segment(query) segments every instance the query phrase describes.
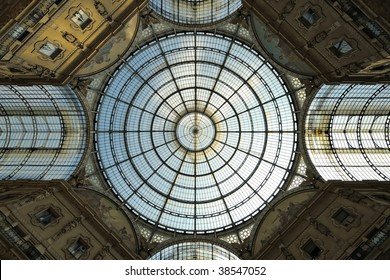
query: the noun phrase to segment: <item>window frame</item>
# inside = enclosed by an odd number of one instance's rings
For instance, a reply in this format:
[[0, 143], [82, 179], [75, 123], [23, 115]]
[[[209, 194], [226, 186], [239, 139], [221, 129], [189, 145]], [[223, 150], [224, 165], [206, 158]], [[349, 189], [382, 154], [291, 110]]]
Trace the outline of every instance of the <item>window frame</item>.
[[[348, 40], [344, 38], [332, 43], [330, 47], [328, 48], [331, 52], [334, 55], [338, 58], [342, 58], [348, 56], [355, 51], [356, 51], [356, 47]], [[343, 50], [344, 48], [348, 48], [348, 50]]]
[[76, 260], [85, 259], [86, 259], [89, 254], [88, 251], [89, 251], [91, 247], [87, 241], [83, 238], [82, 237], [78, 237], [71, 240], [67, 246], [66, 249], [67, 254], [72, 258]]
[[[80, 7], [70, 16], [69, 20], [73, 22], [73, 24], [77, 25], [82, 31], [86, 30], [91, 25], [93, 21], [91, 17], [89, 16], [85, 10]], [[86, 18], [84, 21], [83, 16], [86, 16]], [[81, 18], [81, 20], [78, 19]], [[80, 17], [77, 17], [78, 16]]]
[[[39, 54], [49, 59], [54, 60], [60, 56], [60, 55], [63, 51], [63, 49], [58, 46], [54, 43], [50, 41], [47, 41], [41, 45], [38, 49]], [[46, 47], [50, 48], [48, 50], [44, 50], [42, 49]]]
[[[59, 219], [59, 215], [58, 214], [51, 206], [40, 211], [35, 213], [34, 215], [38, 222], [45, 227], [49, 226], [49, 225], [53, 224]], [[47, 213], [47, 214], [45, 213], [46, 211]], [[48, 221], [47, 219], [48, 217]]]
[[[55, 207], [54, 205], [50, 204], [48, 205], [42, 205], [38, 207], [31, 213], [30, 214], [31, 219], [31, 223], [36, 226], [38, 226], [43, 230], [49, 227], [52, 227], [57, 225], [63, 216], [59, 207]], [[40, 221], [38, 216], [41, 212], [42, 213], [46, 211], [50, 211], [53, 215], [54, 219], [53, 219], [49, 222], [45, 224]]]
[[[301, 247], [301, 249], [306, 257], [310, 259], [319, 259], [319, 258], [323, 252], [322, 248], [319, 246], [318, 246], [316, 242], [314, 242], [310, 237]], [[318, 250], [318, 254], [314, 255], [313, 252], [317, 252]]]
[[[356, 216], [352, 214], [344, 208], [340, 207], [332, 216], [332, 220], [333, 218], [335, 222], [345, 227], [347, 227], [351, 226], [354, 222], [356, 218]], [[337, 216], [344, 212], [346, 216], [342, 219], [341, 219]]]
[[[321, 18], [321, 17], [317, 11], [317, 10], [312, 7], [308, 7], [310, 8], [305, 9], [298, 19], [301, 24], [306, 28], [308, 29], [316, 25]], [[311, 16], [315, 15], [316, 18], [315, 18], [313, 22], [310, 22], [306, 16], [305, 15]], [[312, 14], [308, 15], [309, 10], [310, 11], [312, 11]]]

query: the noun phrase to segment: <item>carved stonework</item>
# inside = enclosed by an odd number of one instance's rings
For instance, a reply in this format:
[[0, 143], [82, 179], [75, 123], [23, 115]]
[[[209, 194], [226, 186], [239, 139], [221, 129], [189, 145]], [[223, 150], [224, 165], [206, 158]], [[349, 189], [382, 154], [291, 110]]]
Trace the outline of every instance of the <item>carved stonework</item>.
[[33, 202], [40, 201], [54, 194], [54, 188], [47, 187], [40, 190], [32, 193], [28, 195], [22, 200], [18, 201], [20, 205], [24, 205]]
[[296, 259], [292, 254], [286, 247], [282, 246], [280, 246], [280, 249], [283, 255], [285, 256], [286, 260], [294, 260]]
[[96, 260], [103, 260], [105, 256], [109, 254], [110, 250], [110, 246], [104, 246], [101, 251], [99, 251], [94, 258]]
[[380, 204], [387, 206], [390, 206], [390, 193], [386, 192], [378, 192], [376, 193], [368, 194], [368, 197]]
[[0, 70], [1, 68], [8, 72], [10, 76], [17, 75], [36, 75], [42, 77], [46, 77], [51, 78], [55, 77], [55, 72], [47, 68], [40, 65], [32, 64], [26, 63], [28, 62], [23, 62], [23, 61], [19, 63], [17, 61], [16, 63], [6, 61], [8, 62], [0, 62]]
[[322, 83], [321, 80], [316, 77], [311, 78], [313, 79], [300, 79], [300, 81], [305, 87], [305, 92], [307, 96], [309, 96], [315, 92], [319, 87]]
[[159, 244], [155, 242], [148, 242], [148, 240], [143, 237], [141, 237], [140, 242], [140, 249], [139, 254], [141, 258], [146, 259], [150, 256], [150, 252]]
[[149, 25], [160, 23], [160, 21], [156, 18], [153, 16], [153, 12], [150, 10], [146, 10], [141, 16], [141, 21], [142, 29], [145, 29], [149, 27]]
[[112, 18], [109, 14], [104, 5], [99, 1], [94, 0], [94, 6], [98, 13], [103, 17], [107, 19], [107, 21], [112, 22]]
[[[86, 173], [85, 168], [82, 168], [77, 174], [72, 176], [69, 180], [68, 182], [71, 186], [76, 187], [84, 187], [89, 185], [89, 181], [86, 177]], [[74, 89], [78, 90], [79, 92], [86, 95], [86, 85], [85, 88], [80, 85], [80, 88], [78, 88], [78, 83], [75, 87], [74, 85]], [[84, 92], [85, 90], [85, 94]]]
[[312, 40], [308, 42], [308, 46], [309, 48], [313, 48], [316, 44], [320, 43], [326, 39], [329, 33], [326, 31], [322, 31], [317, 34], [316, 34]]
[[320, 188], [324, 183], [320, 178], [320, 177], [316, 175], [308, 169], [306, 171], [306, 176], [307, 174], [306, 180], [301, 183], [300, 187], [309, 187]]
[[41, 77], [55, 77], [55, 72], [45, 67], [39, 65], [29, 64], [29, 66], [25, 68], [29, 71], [32, 72]]
[[296, 0], [290, 0], [284, 7], [282, 12], [280, 16], [280, 19], [285, 20], [290, 13], [294, 10], [296, 4]]
[[[85, 96], [87, 95], [87, 92], [89, 88], [89, 86], [93, 81], [93, 79], [87, 78], [89, 79], [74, 78], [70, 83], [71, 87], [79, 93]], [[85, 169], [81, 170], [74, 178], [77, 182], [79, 185], [83, 185], [83, 186], [87, 184], [86, 181], [87, 180], [85, 177]]]
[[84, 47], [82, 43], [73, 35], [65, 31], [61, 31], [62, 37], [67, 41], [78, 47], [79, 49], [83, 49]]
[[243, 27], [247, 29], [249, 29], [250, 21], [250, 14], [248, 9], [246, 8], [242, 8], [244, 9], [239, 10], [236, 17], [233, 19], [231, 23], [235, 24], [239, 24]]
[[76, 219], [70, 222], [61, 229], [54, 237], [53, 237], [55, 241], [63, 235], [69, 232], [73, 229], [77, 227], [80, 223], [81, 224], [82, 219], [81, 217], [77, 217]]
[[311, 226], [312, 224], [314, 228], [323, 235], [327, 236], [334, 237], [330, 229], [326, 226], [320, 222], [313, 218], [310, 218], [309, 222], [310, 222]]
[[369, 207], [371, 207], [375, 205], [368, 197], [358, 192], [351, 189], [349, 189], [343, 188], [338, 191], [338, 195], [343, 198], [355, 203]]
[[356, 63], [350, 63], [350, 64], [343, 66], [336, 70], [336, 72], [337, 76], [341, 76], [342, 77], [346, 76], [350, 74], [354, 74], [359, 72], [362, 68], [361, 65], [360, 65]]
[[249, 248], [249, 239], [247, 238], [241, 243], [234, 243], [230, 244], [241, 253], [239, 255], [241, 259], [249, 259], [251, 255]]

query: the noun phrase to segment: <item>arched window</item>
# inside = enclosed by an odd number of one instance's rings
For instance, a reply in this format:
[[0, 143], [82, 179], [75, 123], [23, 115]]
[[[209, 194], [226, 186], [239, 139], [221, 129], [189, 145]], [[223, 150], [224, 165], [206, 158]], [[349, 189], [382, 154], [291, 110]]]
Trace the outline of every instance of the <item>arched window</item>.
[[338, 85], [324, 85], [319, 90], [311, 104], [306, 117], [305, 136], [306, 147], [311, 160], [322, 177], [326, 180], [390, 180], [390, 137], [389, 133], [390, 117], [390, 85], [386, 84], [365, 85], [353, 84], [342, 84]]
[[68, 87], [44, 86], [9, 86], [1, 85], [0, 91], [0, 180], [28, 179], [39, 180], [68, 179], [77, 167], [83, 155], [86, 143], [86, 123], [83, 108], [76, 94]]

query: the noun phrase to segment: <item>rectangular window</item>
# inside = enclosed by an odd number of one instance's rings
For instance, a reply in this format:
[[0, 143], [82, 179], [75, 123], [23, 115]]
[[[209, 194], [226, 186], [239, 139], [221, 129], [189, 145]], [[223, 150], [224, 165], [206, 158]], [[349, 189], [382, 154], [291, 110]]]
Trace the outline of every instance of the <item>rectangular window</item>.
[[318, 15], [313, 9], [309, 8], [309, 9], [305, 11], [299, 19], [302, 24], [307, 28], [311, 27], [313, 25], [318, 21], [320, 17]]
[[80, 238], [79, 238], [68, 248], [68, 250], [75, 259], [79, 259], [81, 258], [83, 254], [85, 254], [88, 248], [84, 241]]
[[39, 222], [40, 223], [45, 226], [46, 226], [55, 221], [58, 217], [54, 210], [49, 207], [49, 208], [39, 212], [35, 214], [35, 216]]
[[45, 13], [39, 8], [36, 8], [29, 14], [28, 19], [31, 20], [35, 25], [38, 22], [44, 17]]
[[317, 259], [321, 252], [321, 249], [310, 239], [302, 248], [302, 250], [308, 254], [311, 259]]
[[344, 39], [334, 44], [330, 49], [337, 57], [342, 57], [342, 56], [347, 54], [353, 51], [353, 47], [345, 40]]
[[92, 21], [85, 12], [81, 9], [79, 9], [79, 10], [75, 12], [71, 18], [71, 20], [81, 28], [81, 30], [84, 30]]
[[373, 39], [378, 37], [383, 33], [382, 30], [382, 29], [376, 22], [370, 21], [369, 23], [368, 21], [363, 29], [363, 30], [369, 37]]
[[43, 44], [39, 50], [40, 53], [46, 56], [52, 58], [50, 59], [55, 59], [62, 51], [63, 50], [59, 48], [52, 43], [50, 42], [46, 42], [44, 45]]
[[342, 208], [341, 208], [331, 217], [336, 220], [336, 221], [344, 226], [348, 226], [353, 223], [354, 219], [355, 219], [353, 215], [352, 215], [347, 211]]
[[10, 34], [10, 36], [16, 39], [21, 42], [31, 33], [24, 28], [18, 25], [16, 25], [11, 31], [9, 34]]

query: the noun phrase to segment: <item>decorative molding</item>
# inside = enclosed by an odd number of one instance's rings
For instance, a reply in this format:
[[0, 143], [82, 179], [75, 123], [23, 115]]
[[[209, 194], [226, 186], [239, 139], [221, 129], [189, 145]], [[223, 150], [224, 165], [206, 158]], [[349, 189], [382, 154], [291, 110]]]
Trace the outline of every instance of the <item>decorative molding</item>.
[[366, 195], [372, 200], [375, 201], [380, 204], [387, 206], [390, 206], [390, 193], [386, 192], [377, 192], [373, 193], [370, 193]]
[[[300, 82], [304, 85], [305, 89], [305, 92], [307, 96], [313, 95], [314, 97], [314, 93], [317, 92], [317, 91], [322, 84], [322, 81], [317, 77], [312, 77], [314, 78], [306, 79], [300, 79]], [[309, 174], [307, 174], [308, 176], [309, 178]]]
[[341, 188], [343, 189], [339, 189], [337, 193], [340, 197], [350, 201], [354, 203], [358, 204], [371, 208], [375, 208], [375, 203], [368, 197], [352, 189], [346, 188]]
[[[84, 96], [86, 96], [90, 85], [92, 83], [93, 79], [89, 78], [84, 79], [77, 77], [70, 81], [69, 85], [76, 91]], [[86, 172], [84, 167], [77, 175], [71, 177], [73, 178], [68, 182], [72, 185], [76, 184], [78, 186], [84, 186], [89, 185], [89, 181], [86, 177]], [[77, 182], [73, 182], [73, 180], [75, 181]]]
[[21, 205], [21, 206], [26, 204], [38, 201], [40, 201], [54, 194], [55, 189], [51, 187], [48, 187], [44, 188], [35, 192], [33, 192], [25, 197], [24, 199], [19, 201], [19, 205]]
[[247, 29], [251, 28], [250, 27], [250, 11], [244, 6], [242, 9], [238, 10], [238, 11], [235, 17], [232, 19], [231, 24], [238, 24]]
[[62, 37], [67, 41], [76, 46], [80, 49], [83, 49], [84, 47], [82, 43], [73, 35], [65, 31], [61, 31]]
[[83, 217], [77, 217], [76, 219], [72, 221], [67, 224], [54, 236], [53, 237], [54, 240], [58, 240], [61, 236], [71, 231], [79, 225], [81, 224], [82, 218]]
[[309, 48], [313, 48], [315, 45], [320, 43], [324, 41], [327, 37], [329, 33], [329, 31], [322, 31], [318, 33], [317, 33], [312, 40], [309, 41], [307, 45]]
[[355, 74], [361, 71], [362, 70], [362, 66], [360, 64], [356, 63], [351, 63], [346, 65], [345, 65], [339, 68], [335, 71], [337, 76], [338, 76], [342, 77], [347, 76], [351, 74]]
[[313, 218], [309, 218], [309, 221], [312, 226], [320, 233], [325, 236], [333, 237], [334, 239], [334, 236], [329, 228], [317, 220]]
[[286, 20], [287, 16], [293, 11], [296, 5], [296, 0], [289, 0], [287, 4], [284, 7], [281, 14], [280, 13], [279, 19], [284, 20]]
[[[71, 176], [71, 177], [68, 181], [69, 184], [74, 187], [85, 187], [89, 185], [90, 185], [88, 178], [86, 178], [86, 172], [85, 167], [81, 168], [80, 168], [78, 173]], [[73, 81], [69, 84], [71, 85], [73, 89], [77, 90], [78, 92], [82, 94], [86, 93], [87, 90], [89, 85], [92, 81], [92, 79], [85, 79], [85, 80], [78, 78], [75, 79], [77, 80], [71, 80]]]
[[231, 244], [234, 249], [239, 252], [239, 257], [242, 259], [249, 259], [251, 255], [251, 252], [249, 244], [249, 238], [248, 238], [243, 241], [243, 242], [239, 244], [237, 243], [233, 243]]
[[140, 17], [141, 21], [141, 25], [142, 29], [143, 30], [147, 29], [151, 25], [160, 23], [159, 19], [155, 17], [153, 11], [147, 8], [144, 12], [143, 11]]
[[98, 252], [94, 258], [94, 260], [103, 260], [105, 256], [107, 256], [109, 254], [110, 250], [110, 246], [108, 245], [105, 246]]
[[107, 20], [107, 21], [112, 22], [112, 18], [109, 14], [107, 10], [103, 4], [100, 1], [94, 0], [94, 6], [98, 13]]
[[286, 260], [294, 260], [296, 259], [293, 255], [289, 250], [289, 249], [284, 246], [285, 245], [280, 245], [279, 248], [281, 251]]

